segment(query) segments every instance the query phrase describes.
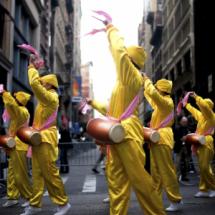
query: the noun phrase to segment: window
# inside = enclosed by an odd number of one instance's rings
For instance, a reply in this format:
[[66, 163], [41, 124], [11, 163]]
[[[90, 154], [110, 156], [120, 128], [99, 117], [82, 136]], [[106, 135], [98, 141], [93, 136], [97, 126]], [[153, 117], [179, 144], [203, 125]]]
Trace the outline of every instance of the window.
[[3, 9], [0, 5], [0, 24], [1, 22], [0, 27], [0, 50], [2, 48], [3, 42], [4, 30], [5, 18], [5, 14]]
[[20, 66], [19, 68], [20, 58], [20, 52], [19, 54], [20, 51], [17, 46], [18, 45], [14, 43], [14, 50], [13, 55], [14, 53], [13, 57], [14, 61], [13, 59], [14, 63], [14, 70], [13, 74], [17, 79], [19, 75], [19, 70]]
[[175, 80], [174, 67], [170, 72], [170, 78], [173, 82]]
[[177, 71], [177, 75], [178, 77], [181, 76], [182, 72], [182, 64], [181, 59], [176, 65]]
[[26, 43], [31, 44], [33, 47], [35, 43], [35, 37], [34, 30], [35, 32], [35, 27], [31, 21], [26, 10], [24, 6], [20, 0], [16, 0], [15, 11], [15, 22], [14, 43], [14, 54], [13, 56], [14, 70], [13, 74], [15, 78], [23, 84], [28, 85], [27, 75], [27, 71], [28, 59], [27, 55], [16, 46], [19, 44]]
[[183, 59], [184, 57], [184, 65], [185, 69], [184, 67], [186, 73], [186, 70], [188, 73], [191, 69], [191, 61], [190, 50], [184, 55]]
[[176, 49], [180, 47], [182, 40], [182, 35], [180, 30], [176, 36], [175, 42], [176, 48]]
[[174, 20], [173, 17], [169, 24], [169, 35], [173, 35], [172, 34], [174, 30]]

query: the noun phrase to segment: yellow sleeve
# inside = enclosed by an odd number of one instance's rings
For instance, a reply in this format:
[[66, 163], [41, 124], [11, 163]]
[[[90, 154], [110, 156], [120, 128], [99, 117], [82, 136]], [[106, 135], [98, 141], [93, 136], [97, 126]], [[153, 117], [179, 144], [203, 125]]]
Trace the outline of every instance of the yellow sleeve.
[[153, 102], [149, 95], [148, 95], [146, 91], [144, 91], [144, 95], [146, 99], [152, 108], [154, 109], [155, 104]]
[[213, 112], [209, 107], [207, 103], [206, 103], [202, 97], [198, 96], [194, 99], [196, 99], [196, 103], [200, 109], [202, 114], [206, 117], [204, 118], [211, 119], [213, 118]]
[[19, 114], [20, 109], [18, 104], [17, 103], [15, 99], [11, 94], [10, 92], [4, 92], [3, 95], [3, 100], [5, 107], [7, 110], [11, 118], [17, 117]]
[[149, 103], [151, 103], [153, 107], [156, 106], [165, 106], [165, 107], [169, 105], [168, 99], [167, 101], [163, 96], [160, 95], [160, 94], [157, 90], [152, 83], [150, 79], [147, 79], [144, 81], [145, 95], [146, 93], [151, 100]]
[[47, 105], [55, 103], [58, 103], [58, 96], [56, 96], [57, 94], [52, 91], [45, 90], [47, 89], [43, 87], [39, 80], [39, 74], [37, 70], [34, 67], [30, 66], [29, 67], [28, 71], [29, 83], [35, 95], [39, 102], [41, 102], [43, 104]]
[[106, 115], [107, 113], [107, 104], [100, 103], [94, 100], [93, 100], [91, 104], [91, 106], [95, 109], [100, 113], [103, 115]]
[[107, 30], [107, 35], [110, 47], [111, 52], [116, 66], [117, 78], [119, 81], [126, 85], [130, 83], [134, 83], [132, 84], [138, 83], [142, 84], [142, 77], [140, 73], [133, 64], [130, 59], [128, 55], [126, 47], [124, 43], [124, 39], [119, 33], [118, 29], [115, 27], [111, 25]]
[[185, 106], [186, 108], [192, 115], [195, 119], [197, 121], [199, 121], [201, 117], [201, 112], [195, 108], [190, 104], [189, 103]]

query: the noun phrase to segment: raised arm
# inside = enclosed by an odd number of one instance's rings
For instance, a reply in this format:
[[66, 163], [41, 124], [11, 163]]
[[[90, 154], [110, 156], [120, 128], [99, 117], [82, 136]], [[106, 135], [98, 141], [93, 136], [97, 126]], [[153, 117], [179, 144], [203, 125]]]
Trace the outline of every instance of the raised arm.
[[161, 107], [171, 105], [165, 97], [161, 96], [161, 95], [152, 83], [152, 82], [149, 78], [145, 78], [144, 83], [145, 93], [143, 94], [147, 95], [146, 98], [146, 99], [149, 98], [152, 100], [150, 102], [148, 99], [149, 102], [152, 106], [153, 108], [156, 104], [156, 106], [160, 106]]
[[127, 48], [126, 47], [124, 43], [124, 39], [120, 34], [117, 28], [111, 24], [107, 25], [107, 35], [111, 52], [116, 66], [117, 78], [120, 81], [124, 84], [128, 84], [133, 81], [131, 80], [135, 78], [135, 81], [141, 82], [141, 76], [139, 72], [135, 67], [132, 62], [128, 54]]
[[19, 116], [20, 111], [21, 111], [18, 104], [17, 103], [15, 99], [11, 94], [10, 92], [6, 92], [6, 90], [3, 94], [3, 96], [2, 96], [5, 107], [7, 110], [11, 118], [15, 118], [15, 117]]
[[45, 105], [53, 104], [54, 103], [58, 103], [58, 97], [56, 92], [50, 90], [49, 91], [43, 87], [40, 81], [39, 73], [38, 72], [36, 68], [31, 64], [30, 64], [28, 68], [28, 71], [29, 83], [35, 95], [39, 102], [40, 102]]
[[185, 108], [186, 106], [186, 108], [192, 115], [195, 119], [197, 121], [199, 121], [202, 115], [200, 111], [194, 107], [189, 103], [187, 104], [186, 104]]
[[107, 113], [107, 104], [101, 103], [94, 100], [92, 100], [89, 104], [100, 113], [103, 115], [106, 115]]

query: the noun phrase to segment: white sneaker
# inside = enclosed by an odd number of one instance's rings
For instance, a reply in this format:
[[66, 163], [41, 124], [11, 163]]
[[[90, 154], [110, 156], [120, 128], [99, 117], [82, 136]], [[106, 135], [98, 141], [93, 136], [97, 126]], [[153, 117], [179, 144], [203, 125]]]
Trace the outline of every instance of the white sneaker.
[[183, 202], [181, 201], [177, 203], [175, 203], [171, 202], [169, 207], [168, 207], [164, 210], [171, 212], [178, 211], [182, 209]]
[[206, 192], [201, 191], [197, 192], [194, 196], [194, 197], [199, 198], [204, 197], [202, 198], [209, 197], [209, 192]]
[[211, 190], [209, 193], [209, 197], [212, 198], [214, 198], [215, 196], [215, 190]]
[[25, 201], [22, 205], [21, 203], [21, 207], [26, 207], [30, 206], [30, 205], [29, 201]]
[[30, 206], [26, 208], [25, 207], [24, 213], [20, 214], [21, 215], [31, 215], [36, 214], [40, 212], [41, 212], [42, 209], [37, 207]]
[[109, 203], [110, 202], [110, 198], [108, 197], [104, 199], [103, 198], [103, 203]]
[[58, 206], [57, 212], [58, 210], [58, 212], [53, 215], [64, 215], [68, 212], [71, 207], [72, 206], [68, 203], [64, 206]]
[[10, 207], [15, 205], [19, 203], [18, 200], [9, 200], [2, 205], [4, 207]]

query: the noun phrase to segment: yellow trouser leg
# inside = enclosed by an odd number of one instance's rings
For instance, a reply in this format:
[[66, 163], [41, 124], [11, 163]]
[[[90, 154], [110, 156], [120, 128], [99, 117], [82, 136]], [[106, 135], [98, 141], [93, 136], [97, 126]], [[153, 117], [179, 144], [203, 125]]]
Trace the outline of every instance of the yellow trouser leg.
[[151, 172], [154, 183], [160, 195], [161, 195], [162, 189], [162, 187], [166, 191], [168, 199], [172, 202], [178, 202], [182, 199], [181, 195], [179, 191], [179, 185], [177, 179], [175, 168], [173, 161], [172, 155], [172, 151], [168, 146], [159, 144], [154, 144], [151, 148], [151, 160], [152, 164], [151, 168]]
[[21, 195], [24, 199], [29, 200], [32, 194], [32, 187], [28, 173], [26, 151], [17, 151], [17, 149], [14, 153], [14, 156], [12, 156], [12, 163], [14, 171], [14, 173], [15, 183]]
[[108, 186], [110, 201], [110, 215], [126, 215], [127, 213], [128, 208], [128, 204], [130, 197], [130, 183], [127, 176], [122, 164], [114, 148], [112, 146], [111, 148], [111, 152], [107, 157], [106, 171], [107, 175]]
[[37, 159], [34, 147], [32, 147], [32, 173], [33, 191], [32, 196], [30, 200], [30, 205], [37, 207], [41, 207], [42, 205], [42, 198], [44, 191], [44, 178], [43, 178], [41, 170], [38, 162]]
[[[124, 190], [126, 201], [122, 202], [126, 205], [120, 207], [124, 208], [128, 207], [128, 199], [130, 194], [129, 183], [135, 191], [138, 200], [143, 210], [145, 215], [161, 215], [165, 214], [162, 203], [162, 200], [153, 186], [153, 182], [151, 176], [147, 172], [144, 167], [145, 161], [145, 155], [142, 147], [142, 143], [132, 140], [128, 140], [123, 143], [111, 146], [111, 155], [113, 162], [117, 161], [114, 168], [112, 170], [112, 174], [115, 169], [115, 176], [117, 183], [115, 187], [121, 190], [121, 187], [125, 186]], [[115, 215], [121, 215], [127, 214], [127, 210], [124, 210], [122, 214], [119, 210], [119, 213], [112, 213]], [[113, 202], [115, 202], [117, 198], [120, 203], [117, 193], [113, 199]], [[119, 172], [116, 170], [120, 169]], [[110, 172], [107, 176], [109, 177]], [[126, 181], [123, 179], [126, 178]], [[112, 180], [114, 181], [114, 177]], [[122, 193], [119, 194], [122, 195]]]
[[16, 186], [15, 181], [13, 165], [12, 157], [16, 156], [15, 155], [15, 150], [11, 150], [10, 153], [9, 158], [10, 156], [8, 165], [7, 182], [7, 195], [9, 199], [18, 199], [20, 195], [19, 191]]
[[[68, 201], [68, 197], [65, 193], [64, 186], [60, 177], [58, 168], [56, 166], [55, 161], [51, 160], [52, 146], [48, 143], [42, 143], [38, 146], [33, 147], [33, 153], [34, 161], [36, 161], [36, 165], [38, 165], [40, 171], [32, 169], [34, 173], [33, 177], [33, 181], [34, 179], [37, 184], [43, 184], [42, 179], [43, 179], [49, 193], [51, 200], [56, 204], [61, 205], [65, 205]], [[42, 193], [42, 187], [38, 192], [37, 199], [36, 203], [39, 204], [40, 201], [41, 203]], [[32, 198], [31, 203], [31, 205], [40, 206], [35, 204], [35, 203]], [[34, 184], [33, 187], [35, 186]]]
[[213, 172], [212, 169], [211, 163], [213, 159], [214, 154], [212, 150], [211, 150], [206, 147], [203, 146], [198, 149], [198, 151], [197, 155], [200, 171], [200, 177], [199, 190], [207, 192], [207, 191], [211, 190], [215, 190], [215, 177]]

